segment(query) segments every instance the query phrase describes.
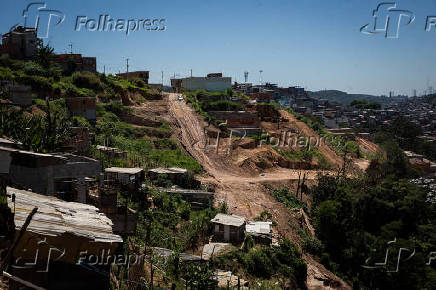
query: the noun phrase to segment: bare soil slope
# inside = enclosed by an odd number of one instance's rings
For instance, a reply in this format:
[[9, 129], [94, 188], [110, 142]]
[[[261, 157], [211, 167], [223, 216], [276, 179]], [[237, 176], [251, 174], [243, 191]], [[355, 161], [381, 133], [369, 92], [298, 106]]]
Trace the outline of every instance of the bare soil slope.
[[[260, 174], [239, 165], [247, 158], [253, 158], [259, 154], [265, 154], [266, 150], [254, 150], [250, 151], [242, 150], [232, 151], [230, 155], [225, 153], [229, 151], [206, 146], [208, 142], [204, 129], [205, 125], [203, 121], [185, 102], [177, 100], [177, 94], [168, 94], [168, 109], [176, 135], [187, 151], [200, 162], [207, 174], [201, 178], [203, 182], [212, 184], [215, 188], [217, 202], [223, 201], [227, 202], [230, 212], [244, 216], [250, 220], [256, 217], [265, 209], [273, 214], [274, 220], [278, 223], [277, 234], [288, 237], [299, 244], [299, 236], [290, 225], [299, 223], [291, 211], [275, 200], [265, 188], [264, 184], [289, 185], [298, 178], [298, 171], [274, 166], [267, 168]], [[303, 256], [308, 265], [308, 272], [307, 283], [309, 289], [351, 289], [345, 282], [327, 270], [308, 255]], [[322, 149], [324, 154], [335, 164], [341, 165], [341, 158], [334, 153], [329, 147]], [[303, 123], [298, 125], [299, 129], [309, 136], [315, 136], [313, 132]], [[306, 171], [309, 180], [314, 180], [316, 176], [316, 171]]]

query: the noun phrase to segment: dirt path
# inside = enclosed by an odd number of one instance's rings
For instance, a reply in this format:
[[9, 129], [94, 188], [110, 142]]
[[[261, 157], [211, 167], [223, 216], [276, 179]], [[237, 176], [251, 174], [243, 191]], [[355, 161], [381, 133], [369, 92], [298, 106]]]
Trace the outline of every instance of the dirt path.
[[[265, 184], [289, 185], [293, 181], [298, 180], [298, 171], [284, 168], [271, 168], [262, 174], [253, 176], [252, 172], [245, 172], [233, 162], [231, 157], [218, 154], [213, 149], [205, 149], [208, 140], [204, 132], [204, 124], [202, 119], [194, 112], [192, 108], [183, 101], [177, 101], [178, 94], [168, 94], [168, 112], [173, 121], [173, 125], [178, 132], [178, 138], [188, 152], [201, 164], [208, 175], [200, 178], [202, 182], [211, 184], [215, 187], [216, 203], [226, 202], [230, 212], [244, 216], [249, 220], [259, 216], [262, 211], [266, 210], [270, 212], [277, 223], [277, 231], [279, 235], [288, 237], [299, 244], [300, 238], [290, 224], [299, 222], [284, 205], [276, 201], [266, 189]], [[307, 283], [309, 289], [351, 289], [346, 283], [323, 267], [309, 256], [303, 255], [308, 265], [308, 272]], [[305, 171], [308, 180], [315, 180], [317, 171]], [[339, 164], [341, 162], [340, 157], [331, 155], [331, 159]]]
[[[283, 117], [289, 120], [289, 123], [299, 131], [303, 136], [308, 137], [317, 138], [317, 140], [320, 140], [320, 136], [312, 129], [307, 126], [304, 122], [299, 121], [291, 114], [284, 110], [279, 111]], [[331, 165], [336, 168], [339, 167], [340, 169], [343, 165], [343, 158], [336, 153], [333, 149], [328, 146], [324, 138], [323, 140], [317, 148], [324, 156]]]

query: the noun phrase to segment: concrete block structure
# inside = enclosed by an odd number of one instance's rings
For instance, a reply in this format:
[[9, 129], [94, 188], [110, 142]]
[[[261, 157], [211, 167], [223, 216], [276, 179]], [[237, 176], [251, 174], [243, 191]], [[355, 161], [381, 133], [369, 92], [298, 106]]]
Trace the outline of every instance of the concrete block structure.
[[63, 70], [68, 71], [74, 72], [77, 71], [81, 71], [96, 72], [97, 65], [96, 62], [97, 62], [96, 57], [85, 57], [80, 54], [57, 54], [54, 60], [61, 66]]
[[30, 190], [44, 195], [55, 196], [67, 201], [74, 201], [82, 203], [86, 203], [88, 191], [85, 177], [98, 175], [101, 171], [101, 166], [99, 161], [89, 158], [66, 153], [43, 154], [15, 149], [1, 147], [0, 151], [5, 157], [5, 164], [10, 159], [9, 177], [12, 183], [22, 188]]
[[23, 60], [32, 58], [36, 55], [38, 46], [37, 29], [28, 27], [18, 26], [11, 31], [7, 33], [2, 35], [2, 44], [0, 47], [0, 54], [8, 54], [11, 58]]
[[73, 116], [77, 116], [82, 117], [88, 120], [89, 122], [94, 123], [96, 122], [96, 99], [92, 97], [71, 97], [65, 99], [66, 103], [66, 105]]
[[272, 222], [252, 221], [251, 221], [246, 224], [246, 230], [247, 234], [250, 234], [257, 243], [261, 243], [263, 244], [270, 245], [272, 242], [272, 230], [271, 228]]
[[174, 91], [180, 92], [184, 90], [192, 91], [201, 90], [212, 91], [210, 92], [222, 91], [232, 87], [231, 77], [222, 77], [222, 74], [210, 74], [205, 77], [190, 77], [178, 79], [171, 79], [171, 85]]
[[9, 89], [9, 100], [14, 104], [22, 106], [28, 106], [32, 105], [32, 88], [29, 86], [10, 86]]
[[105, 180], [109, 181], [112, 183], [117, 183], [122, 185], [126, 185], [133, 184], [136, 188], [139, 187], [144, 179], [144, 170], [141, 168], [127, 168], [115, 167], [105, 168]]
[[134, 71], [130, 72], [116, 74], [118, 75], [116, 76], [127, 79], [132, 79], [137, 78], [143, 80], [147, 85], [149, 82], [149, 71]]
[[251, 135], [258, 135], [261, 131], [259, 127], [260, 123], [259, 117], [255, 114], [249, 112], [243, 111], [209, 111], [208, 114], [217, 120], [226, 123], [229, 130], [232, 130], [232, 135], [238, 136]]
[[249, 112], [243, 111], [209, 111], [208, 114], [217, 120], [224, 122], [227, 122], [227, 128], [258, 128], [260, 124], [259, 119], [257, 115]]
[[245, 218], [240, 216], [223, 214], [219, 213], [211, 220], [214, 226], [214, 239], [221, 241], [228, 242], [232, 242], [237, 243], [242, 242], [245, 236], [245, 226], [246, 222]]

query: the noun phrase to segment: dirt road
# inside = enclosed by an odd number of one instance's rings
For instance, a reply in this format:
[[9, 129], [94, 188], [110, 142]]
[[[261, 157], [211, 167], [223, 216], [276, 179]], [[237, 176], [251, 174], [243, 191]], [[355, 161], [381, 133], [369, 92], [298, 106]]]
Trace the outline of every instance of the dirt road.
[[[284, 205], [276, 201], [266, 188], [265, 184], [289, 185], [293, 181], [298, 180], [298, 170], [279, 168], [271, 169], [262, 174], [253, 176], [252, 172], [245, 172], [233, 162], [231, 157], [218, 154], [212, 149], [205, 149], [207, 142], [207, 138], [204, 132], [204, 122], [185, 101], [178, 101], [178, 94], [168, 94], [168, 112], [173, 121], [173, 125], [176, 130], [179, 140], [185, 148], [203, 167], [208, 175], [200, 177], [202, 182], [212, 184], [215, 188], [216, 203], [227, 202], [230, 212], [244, 216], [249, 220], [255, 219], [264, 210], [269, 211], [278, 225], [277, 230], [279, 235], [288, 237], [299, 244], [300, 238], [291, 224], [298, 224], [299, 222]], [[303, 255], [308, 265], [308, 272], [307, 283], [309, 289], [351, 289], [342, 280], [327, 270], [309, 256]], [[315, 180], [317, 171], [305, 171], [308, 180]], [[340, 163], [339, 157], [331, 155], [335, 162]]]

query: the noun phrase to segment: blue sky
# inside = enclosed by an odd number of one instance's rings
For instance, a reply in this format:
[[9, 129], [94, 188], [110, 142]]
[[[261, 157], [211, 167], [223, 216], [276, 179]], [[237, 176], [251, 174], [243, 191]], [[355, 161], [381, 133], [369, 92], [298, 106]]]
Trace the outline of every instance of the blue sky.
[[[413, 88], [422, 93], [429, 85], [436, 88], [436, 58], [434, 54], [436, 41], [436, 28], [429, 32], [425, 31], [426, 16], [436, 16], [436, 1], [422, 0], [396, 1], [397, 8], [412, 11], [416, 17], [413, 23], [407, 26], [402, 22], [398, 39], [387, 39], [381, 34], [369, 35], [360, 33], [360, 27], [372, 21], [372, 11], [380, 1], [364, 0], [307, 0], [303, 1], [277, 0], [225, 0], [219, 1], [201, 0], [170, 1], [166, 0], [152, 1], [136, 0], [112, 1], [94, 0], [58, 1], [48, 0], [47, 8], [59, 10], [65, 14], [65, 21], [59, 25], [50, 27], [49, 38], [45, 40], [60, 53], [69, 51], [69, 44], [73, 44], [73, 52], [97, 57], [99, 72], [106, 66], [106, 72], [115, 73], [126, 70], [126, 58], [130, 58], [130, 70], [150, 70], [151, 82], [161, 83], [161, 71], [164, 71], [164, 82], [168, 83], [174, 73], [180, 76], [188, 76], [192, 68], [194, 76], [201, 76], [211, 72], [222, 72], [241, 83], [244, 71], [249, 71], [249, 82], [259, 83], [259, 70], [263, 70], [262, 80], [285, 86], [298, 85], [311, 90], [338, 89], [353, 93], [386, 94], [390, 91], [411, 95]], [[107, 14], [114, 19], [165, 19], [166, 31], [136, 31], [127, 36], [123, 31], [74, 31], [77, 15], [97, 19], [102, 14]], [[22, 11], [27, 4], [36, 1], [6, 0], [2, 5], [0, 24], [0, 33], [6, 33], [12, 25], [23, 22]]]

